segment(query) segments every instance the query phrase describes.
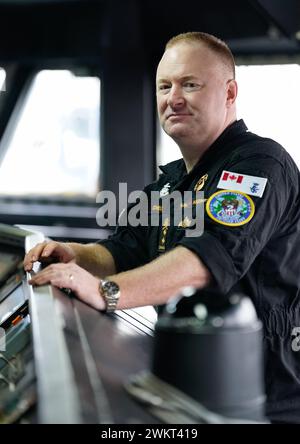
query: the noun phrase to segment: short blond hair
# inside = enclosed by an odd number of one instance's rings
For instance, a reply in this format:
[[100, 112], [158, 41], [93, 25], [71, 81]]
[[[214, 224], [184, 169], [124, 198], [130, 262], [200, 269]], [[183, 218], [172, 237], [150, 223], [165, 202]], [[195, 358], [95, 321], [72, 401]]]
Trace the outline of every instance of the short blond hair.
[[193, 43], [199, 43], [204, 45], [213, 52], [218, 55], [226, 67], [232, 72], [232, 78], [235, 79], [235, 63], [233, 55], [230, 49], [226, 43], [222, 40], [210, 34], [202, 32], [187, 32], [175, 36], [168, 41], [165, 47], [165, 51], [166, 50], [174, 46], [178, 43], [182, 42]]

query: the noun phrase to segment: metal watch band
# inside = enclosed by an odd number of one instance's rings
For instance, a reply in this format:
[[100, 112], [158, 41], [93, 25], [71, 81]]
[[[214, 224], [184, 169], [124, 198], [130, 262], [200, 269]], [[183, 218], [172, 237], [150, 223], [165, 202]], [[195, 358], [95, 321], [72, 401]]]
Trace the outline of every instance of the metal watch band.
[[100, 294], [103, 298], [105, 302], [106, 306], [105, 312], [106, 312], [110, 313], [115, 311], [117, 306], [118, 301], [120, 296], [120, 291], [119, 287], [115, 282], [107, 280], [100, 280], [99, 287]]

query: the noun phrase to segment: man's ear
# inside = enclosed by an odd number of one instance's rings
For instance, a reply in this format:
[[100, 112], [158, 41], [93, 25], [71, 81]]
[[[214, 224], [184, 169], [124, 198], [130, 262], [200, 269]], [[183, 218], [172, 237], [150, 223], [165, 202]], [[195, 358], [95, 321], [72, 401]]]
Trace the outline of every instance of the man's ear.
[[228, 107], [232, 105], [235, 101], [237, 96], [238, 91], [238, 87], [237, 82], [233, 79], [232, 79], [227, 82], [227, 105]]

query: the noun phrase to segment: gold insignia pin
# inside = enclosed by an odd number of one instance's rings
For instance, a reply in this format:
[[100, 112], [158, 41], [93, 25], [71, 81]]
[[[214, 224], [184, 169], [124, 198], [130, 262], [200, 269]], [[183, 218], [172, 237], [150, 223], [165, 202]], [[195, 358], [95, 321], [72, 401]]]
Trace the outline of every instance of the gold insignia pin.
[[186, 216], [178, 225], [178, 227], [187, 228], [191, 226], [192, 221]]
[[162, 206], [158, 205], [153, 205], [152, 207], [152, 211], [162, 212], [163, 209]]
[[161, 251], [165, 251], [165, 248], [166, 238], [170, 223], [169, 218], [166, 218], [163, 222], [159, 241], [158, 250]]
[[204, 203], [207, 201], [207, 198], [201, 199], [202, 198], [198, 199], [194, 199], [192, 203], [194, 204], [192, 205], [196, 205]]
[[194, 188], [194, 191], [199, 191], [204, 187], [205, 183], [208, 178], [208, 174], [206, 174], [202, 176], [197, 182]]

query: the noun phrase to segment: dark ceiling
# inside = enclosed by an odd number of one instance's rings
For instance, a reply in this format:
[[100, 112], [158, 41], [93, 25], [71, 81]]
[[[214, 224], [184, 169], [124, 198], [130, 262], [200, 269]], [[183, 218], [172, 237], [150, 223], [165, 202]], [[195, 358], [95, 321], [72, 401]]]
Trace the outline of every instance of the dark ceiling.
[[212, 33], [227, 41], [236, 55], [253, 54], [300, 54], [300, 0], [191, 0], [187, 1], [179, 0], [0, 0], [0, 60], [25, 59], [51, 57], [69, 57], [96, 58], [105, 52], [114, 51], [126, 53], [145, 52], [144, 56], [155, 57], [160, 55], [166, 41], [175, 34], [186, 31], [199, 30]]

